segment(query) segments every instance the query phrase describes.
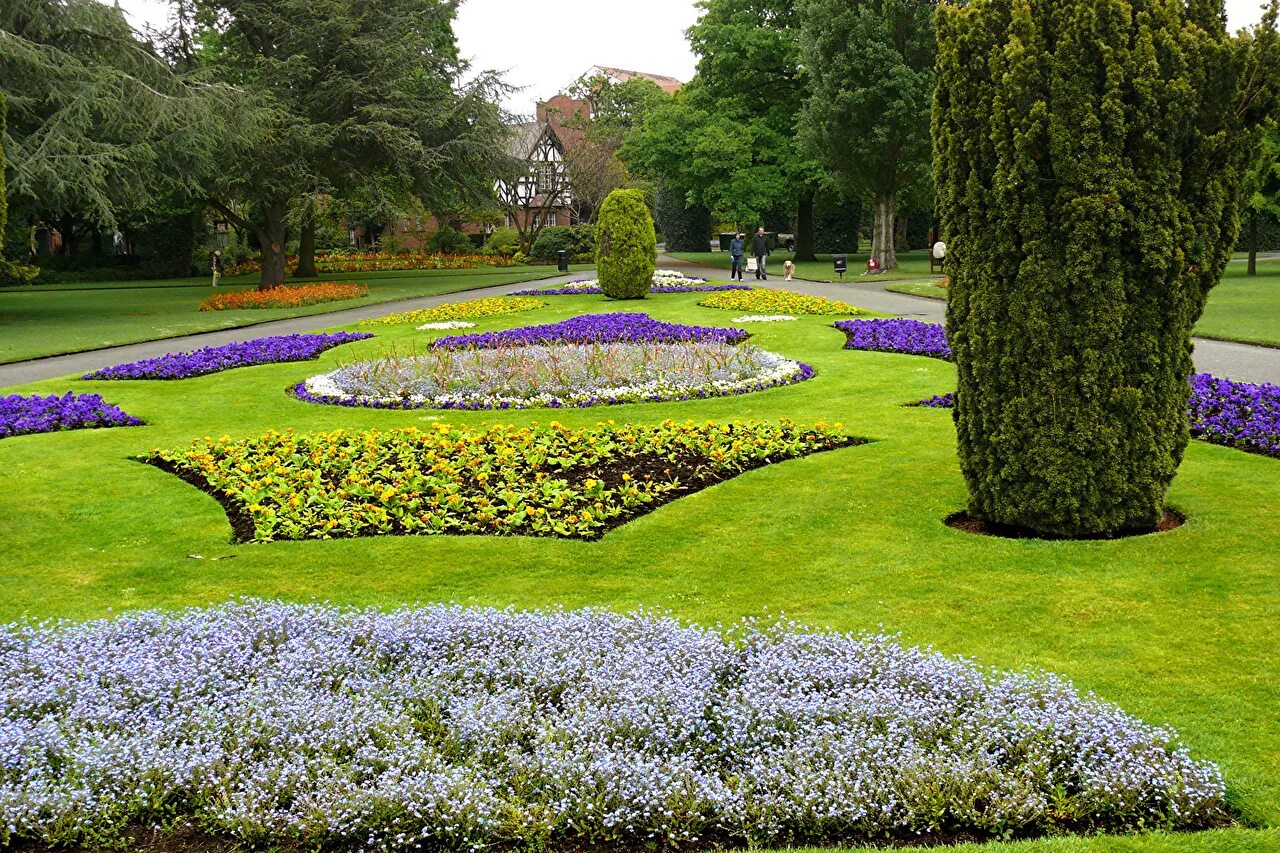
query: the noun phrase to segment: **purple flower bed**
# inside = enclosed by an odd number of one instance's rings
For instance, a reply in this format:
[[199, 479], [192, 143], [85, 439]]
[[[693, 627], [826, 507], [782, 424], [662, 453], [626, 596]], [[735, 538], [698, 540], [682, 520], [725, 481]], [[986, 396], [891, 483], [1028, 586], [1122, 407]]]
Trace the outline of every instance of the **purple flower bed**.
[[1272, 384], [1255, 384], [1233, 381], [1202, 373], [1191, 376], [1192, 393], [1189, 410], [1192, 435], [1201, 440], [1264, 455], [1280, 458], [1280, 386]]
[[142, 421], [107, 403], [97, 394], [79, 395], [69, 392], [65, 395], [35, 396], [12, 395], [0, 396], [0, 438], [66, 430], [141, 425]]
[[[665, 285], [653, 284], [650, 288], [650, 294], [661, 294], [739, 290], [749, 290], [750, 286], [729, 284], [705, 285]], [[598, 285], [588, 287], [566, 287], [542, 289], [531, 289], [512, 292], [512, 296], [553, 296], [586, 295], [602, 295], [603, 291]]]
[[935, 395], [926, 399], [908, 405], [916, 407], [941, 408], [954, 408], [955, 402], [955, 392], [949, 392], [941, 395]]
[[851, 320], [837, 321], [834, 326], [847, 334], [846, 349], [892, 352], [933, 357], [947, 360], [951, 360], [951, 351], [947, 343], [945, 331], [943, 325], [902, 318], [887, 319]]
[[693, 326], [656, 320], [643, 313], [622, 312], [582, 315], [557, 323], [524, 327], [503, 331], [442, 337], [435, 340], [432, 346], [443, 349], [488, 349], [517, 346], [604, 343], [670, 343], [700, 341], [741, 342], [749, 336], [743, 329]]
[[162, 379], [175, 380], [210, 374], [239, 367], [272, 363], [293, 362], [315, 359], [324, 351], [350, 342], [372, 338], [373, 334], [340, 332], [329, 334], [298, 334], [262, 338], [212, 347], [205, 347], [188, 353], [171, 353], [160, 357], [107, 367], [84, 376], [86, 380]]
[[721, 629], [693, 627], [648, 612], [514, 612], [440, 605], [392, 612], [248, 601], [180, 612], [136, 612], [99, 622], [10, 625], [1, 629], [0, 820], [5, 844], [102, 845], [133, 826], [175, 823], [258, 847], [414, 849], [674, 849], [941, 840], [1143, 828], [1186, 829], [1221, 824], [1227, 815], [1222, 777], [1214, 764], [1194, 759], [1172, 730], [1151, 726], [1053, 676], [995, 672], [888, 638], [810, 631], [795, 623], [746, 621]]

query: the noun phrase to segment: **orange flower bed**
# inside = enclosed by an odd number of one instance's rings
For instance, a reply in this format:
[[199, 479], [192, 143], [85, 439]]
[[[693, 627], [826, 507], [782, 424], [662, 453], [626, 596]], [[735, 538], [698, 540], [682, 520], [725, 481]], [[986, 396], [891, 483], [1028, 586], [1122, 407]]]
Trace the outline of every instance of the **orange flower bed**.
[[[316, 268], [318, 273], [365, 272], [388, 270], [447, 270], [470, 269], [482, 266], [505, 267], [514, 265], [514, 261], [508, 257], [473, 254], [407, 253], [354, 252], [330, 255], [316, 255]], [[258, 273], [261, 269], [259, 260], [250, 260], [232, 267], [226, 272], [230, 276]], [[289, 271], [295, 270], [298, 260], [296, 256], [287, 256], [285, 268]]]
[[208, 311], [252, 309], [289, 308], [361, 298], [368, 294], [368, 286], [360, 284], [321, 283], [295, 286], [279, 286], [266, 291], [252, 290], [237, 291], [215, 294], [201, 303], [199, 310]]

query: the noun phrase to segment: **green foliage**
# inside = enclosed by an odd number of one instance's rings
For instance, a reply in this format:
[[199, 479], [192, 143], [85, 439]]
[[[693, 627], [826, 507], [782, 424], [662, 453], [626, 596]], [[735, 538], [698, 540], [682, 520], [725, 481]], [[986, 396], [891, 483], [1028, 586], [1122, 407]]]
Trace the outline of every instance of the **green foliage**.
[[1172, 0], [1080, 0], [1051, 4], [976, 0], [964, 6], [943, 5], [938, 12], [939, 75], [934, 114], [935, 172], [951, 277], [947, 326], [958, 369], [957, 427], [960, 463], [969, 489], [970, 512], [990, 520], [1071, 536], [1154, 526], [1188, 441], [1186, 410], [1192, 327], [1223, 272], [1236, 239], [1246, 171], [1255, 163], [1259, 126], [1275, 106], [1275, 83], [1280, 65], [1274, 6], [1256, 37], [1229, 38], [1221, 3]]
[[494, 230], [487, 238], [484, 245], [485, 251], [494, 254], [508, 256], [514, 255], [519, 250], [520, 244], [520, 236], [517, 229], [509, 227], [502, 227]]
[[427, 252], [450, 253], [467, 253], [473, 251], [473, 245], [469, 236], [458, 229], [445, 225], [430, 234], [425, 243], [425, 248]]
[[195, 251], [197, 236], [203, 229], [204, 220], [202, 207], [198, 209], [178, 210], [158, 210], [132, 232], [134, 250], [141, 258], [140, 276], [147, 278], [178, 278], [191, 276], [195, 269]]
[[[0, 92], [0, 239], [6, 233], [7, 219], [7, 203], [5, 177], [5, 157], [4, 144], [6, 124], [6, 102], [3, 92]], [[0, 242], [0, 285], [15, 285], [29, 284], [37, 277], [39, 270], [9, 261], [3, 255], [3, 246]]]
[[859, 230], [863, 213], [863, 206], [857, 199], [852, 201], [821, 194], [816, 201], [814, 215], [814, 243], [816, 252], [829, 254], [842, 253], [856, 253], [859, 249]]
[[615, 190], [605, 201], [601, 208], [596, 228], [597, 249], [596, 254], [597, 273], [601, 288], [606, 296], [617, 299], [641, 299], [647, 297], [656, 267], [656, 239], [653, 221], [641, 192], [637, 190]]
[[655, 212], [656, 227], [664, 237], [667, 251], [706, 251], [710, 237], [711, 210], [703, 205], [689, 205], [686, 194], [661, 181], [658, 188]]
[[550, 226], [543, 229], [532, 246], [531, 257], [540, 260], [553, 261], [558, 259], [558, 252], [562, 250], [568, 252], [570, 259], [594, 252], [595, 246], [594, 227], [586, 225], [576, 226]]

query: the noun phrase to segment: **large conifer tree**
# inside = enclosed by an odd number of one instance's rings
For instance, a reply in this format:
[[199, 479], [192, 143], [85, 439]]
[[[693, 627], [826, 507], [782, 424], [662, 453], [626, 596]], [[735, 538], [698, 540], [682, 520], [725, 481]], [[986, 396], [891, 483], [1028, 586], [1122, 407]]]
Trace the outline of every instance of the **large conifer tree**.
[[1225, 267], [1237, 237], [1244, 175], [1256, 156], [1259, 125], [1275, 106], [1276, 44], [1274, 4], [1254, 36], [1229, 37], [1221, 0], [973, 0], [938, 8], [938, 80], [934, 107], [935, 175], [952, 276], [947, 323], [959, 373], [956, 415], [960, 461], [969, 488], [971, 512], [987, 520], [1072, 536], [1155, 526], [1189, 437], [1186, 410], [1194, 325]]

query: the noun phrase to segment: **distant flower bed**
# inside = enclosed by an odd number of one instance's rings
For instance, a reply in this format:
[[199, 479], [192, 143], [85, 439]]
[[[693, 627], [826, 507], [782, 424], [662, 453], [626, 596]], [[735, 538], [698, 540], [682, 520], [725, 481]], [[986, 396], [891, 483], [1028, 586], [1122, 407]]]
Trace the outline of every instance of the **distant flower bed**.
[[[668, 270], [658, 270], [654, 274], [650, 292], [655, 294], [668, 293], [709, 292], [749, 289], [744, 285], [726, 284], [708, 284], [705, 278], [688, 277], [676, 271]], [[530, 296], [596, 295], [604, 293], [597, 279], [582, 279], [559, 287], [518, 291], [515, 295]]]
[[[1280, 386], [1272, 384], [1255, 384], [1233, 381], [1202, 373], [1191, 376], [1189, 415], [1192, 436], [1203, 441], [1280, 459]], [[915, 404], [938, 408], [950, 408], [955, 406], [955, 393], [946, 393]]]
[[846, 349], [888, 352], [927, 356], [947, 360], [951, 360], [951, 352], [943, 325], [908, 319], [895, 318], [865, 320], [837, 321], [834, 326], [847, 334]]
[[471, 322], [461, 321], [448, 321], [442, 322], [426, 323], [417, 327], [418, 330], [426, 331], [439, 330], [454, 330], [470, 328], [474, 328], [476, 324]]
[[1255, 384], [1233, 381], [1202, 373], [1191, 376], [1192, 392], [1189, 408], [1192, 435], [1202, 440], [1280, 459], [1280, 386], [1272, 384]]
[[390, 356], [346, 366], [299, 384], [292, 393], [306, 402], [377, 408], [504, 409], [584, 407], [603, 405], [681, 401], [744, 394], [802, 382], [814, 376], [812, 367], [752, 346], [734, 346], [723, 341], [709, 340], [680, 343], [597, 343], [435, 349], [421, 356]]
[[351, 342], [372, 338], [373, 334], [339, 332], [330, 334], [300, 334], [262, 338], [202, 348], [191, 352], [166, 354], [160, 357], [107, 367], [82, 377], [87, 380], [159, 379], [175, 380], [215, 373], [240, 367], [272, 363], [306, 361], [317, 358], [324, 351]]
[[[329, 255], [317, 254], [315, 260], [317, 273], [368, 272], [390, 270], [446, 270], [469, 269], [483, 266], [504, 267], [512, 266], [515, 262], [508, 257], [472, 254], [411, 253], [346, 252]], [[227, 275], [234, 276], [261, 272], [261, 262], [255, 258], [228, 268]], [[298, 256], [288, 256], [286, 260], [286, 270], [292, 272], [297, 268]]]
[[783, 290], [746, 288], [709, 294], [697, 303], [701, 306], [711, 308], [766, 313], [796, 315], [859, 315], [861, 310], [844, 302]]
[[70, 392], [64, 395], [34, 396], [15, 395], [0, 396], [0, 438], [67, 430], [130, 426], [142, 425], [142, 421], [105, 402], [101, 396], [94, 394], [78, 395]]
[[950, 392], [940, 395], [936, 395], [907, 405], [914, 407], [941, 408], [954, 408], [955, 404], [955, 396], [954, 392]]
[[731, 322], [755, 322], [760, 323], [777, 322], [794, 321], [798, 318], [788, 315], [747, 315], [733, 318]]
[[432, 345], [437, 348], [461, 349], [466, 348], [491, 348], [536, 345], [601, 343], [668, 343], [694, 341], [715, 341], [735, 343], [745, 340], [749, 334], [742, 329], [696, 326], [660, 321], [638, 312], [618, 312], [582, 315], [557, 323], [524, 327], [501, 331], [439, 338]]
[[189, 479], [198, 479], [226, 508], [240, 542], [412, 534], [516, 534], [590, 539], [665, 502], [759, 466], [860, 442], [820, 424], [806, 428], [793, 423], [664, 422], [656, 426], [601, 424], [592, 428], [494, 426], [478, 429], [437, 424], [435, 430], [347, 431], [308, 435], [271, 432], [258, 439], [204, 438], [184, 450], [151, 452], [147, 460]]
[[330, 302], [358, 299], [368, 295], [368, 286], [361, 284], [320, 283], [316, 284], [276, 287], [266, 291], [252, 290], [231, 291], [215, 294], [201, 303], [199, 310], [206, 311], [253, 309], [290, 308]]
[[1003, 673], [881, 636], [820, 632], [791, 621], [745, 621], [712, 630], [647, 612], [493, 610], [442, 605], [393, 611], [244, 601], [176, 612], [133, 611], [111, 620], [10, 625], [0, 630], [5, 762], [0, 768], [0, 813], [6, 843], [86, 847], [124, 839], [130, 827], [175, 823], [253, 848], [419, 850], [673, 850], [910, 843], [1116, 830], [1191, 829], [1222, 824], [1227, 813], [1220, 770], [1192, 756], [1173, 731], [1152, 726], [1054, 676]]
[[383, 325], [419, 325], [438, 322], [463, 321], [524, 312], [547, 306], [542, 300], [524, 297], [490, 297], [458, 303], [447, 303], [431, 308], [393, 314], [384, 317], [361, 321], [361, 327], [373, 327]]

